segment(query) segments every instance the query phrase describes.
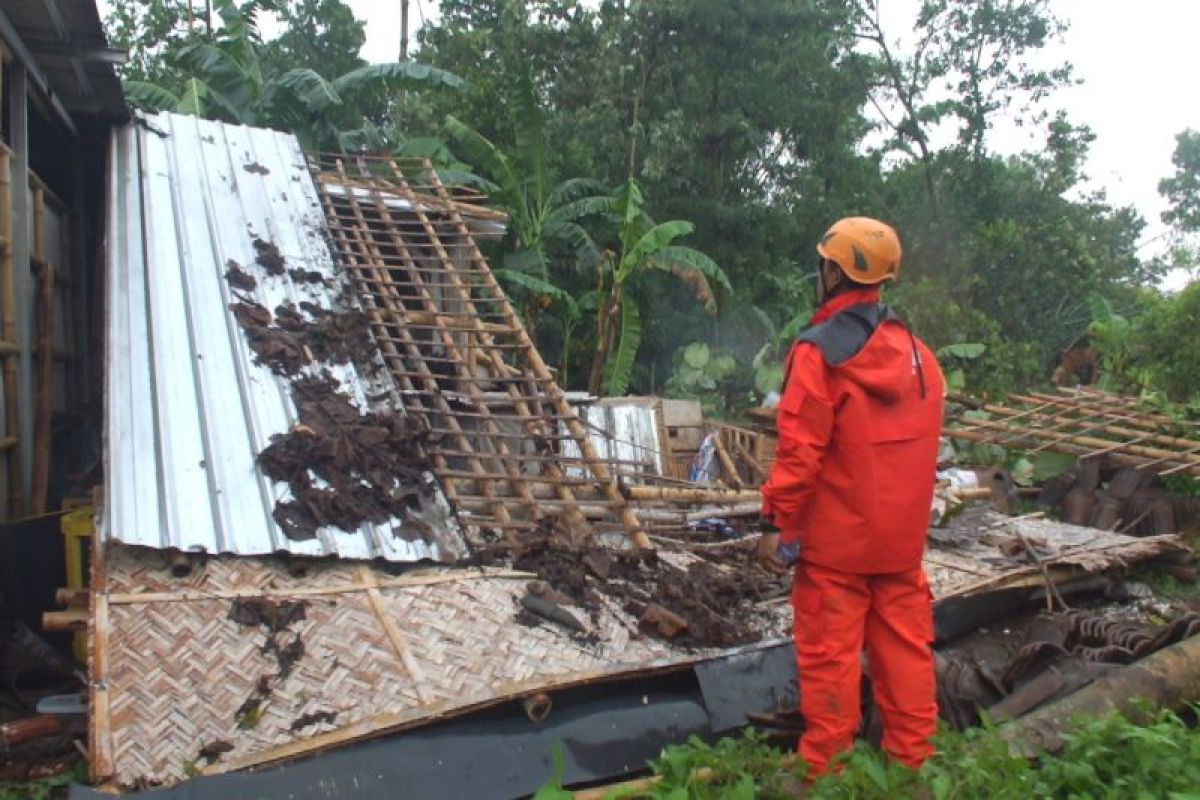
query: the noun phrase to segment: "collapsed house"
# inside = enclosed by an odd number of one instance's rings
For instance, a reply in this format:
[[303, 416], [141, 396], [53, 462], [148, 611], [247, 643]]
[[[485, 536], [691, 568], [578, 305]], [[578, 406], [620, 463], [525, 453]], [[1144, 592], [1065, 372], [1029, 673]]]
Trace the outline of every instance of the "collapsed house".
[[[754, 518], [755, 478], [737, 465], [721, 486], [688, 483], [679, 472], [704, 444], [704, 421], [680, 422], [689, 410], [642, 399], [591, 401], [561, 391], [490, 272], [477, 240], [500, 233], [504, 220], [469, 193], [445, 186], [428, 163], [356, 157], [309, 158], [288, 135], [163, 114], [124, 127], [112, 139], [107, 283], [105, 484], [89, 606], [89, 758], [94, 780], [118, 788], [169, 786], [191, 778], [276, 766], [236, 777], [247, 792], [313, 773], [301, 758], [335, 749], [351, 762], [363, 747], [422, 748], [439, 725], [456, 725], [464, 750], [495, 721], [488, 709], [519, 708], [542, 747], [517, 775], [474, 775], [462, 792], [517, 795], [537, 788], [560, 725], [584, 725], [589, 735], [565, 748], [568, 780], [598, 780], [635, 768], [659, 749], [678, 709], [651, 705], [645, 681], [692, 675], [701, 714], [666, 737], [719, 733], [786, 704], [791, 664], [787, 586], [753, 572], [747, 540], [697, 536], [692, 522]], [[1069, 581], [1135, 561], [1186, 556], [1177, 536], [1137, 539], [1108, 531], [998, 515], [954, 539], [933, 539], [926, 565], [940, 603], [943, 634], [962, 633], [990, 617], [1000, 596], [1027, 603], [1032, 587]], [[610, 706], [580, 718], [571, 693], [598, 685]], [[642, 717], [612, 730], [630, 690], [647, 699]], [[732, 453], [764, 453], [765, 444], [727, 428]], [[446, 765], [462, 763], [449, 742], [438, 755]], [[1037, 561], [1010, 541], [1036, 541]], [[609, 745], [611, 758], [588, 755]]]
[[[317, 796], [406, 790], [416, 796], [515, 796], [531, 792], [549, 775], [556, 741], [568, 783], [604, 780], [639, 768], [665, 745], [693, 734], [712, 737], [795, 704], [788, 585], [755, 570], [749, 530], [774, 450], [769, 427], [741, 428], [704, 419], [697, 404], [656, 398], [591, 398], [562, 391], [492, 274], [479, 243], [503, 234], [506, 219], [475, 192], [445, 184], [427, 161], [304, 154], [290, 135], [161, 113], [114, 128], [119, 91], [108, 58], [92, 3], [12, 3], [26, 18], [21, 30], [0, 13], [0, 36], [37, 42], [54, 70], [36, 78], [15, 47], [13, 74], [62, 89], [43, 95], [32, 118], [8, 99], [13, 185], [1, 206], [15, 221], [0, 282], [4, 328], [4, 388], [10, 518], [96, 485], [89, 586], [64, 594], [71, 607], [50, 619], [86, 633], [87, 754], [93, 782], [104, 789], [165, 797]], [[1150, 561], [1182, 569], [1191, 552], [1172, 532], [1136, 537], [1087, 514], [1066, 523], [975, 508], [932, 530], [926, 564], [937, 601], [938, 639], [950, 640], [1046, 597], [1095, 590], [1098, 575]], [[973, 703], [1030, 703], [1019, 687], [1032, 668], [1028, 657], [1005, 683], [957, 661], [954, 674], [991, 688]], [[71, 8], [55, 43], [28, 21], [51, 6]], [[1195, 442], [1157, 466], [1143, 451], [1128, 451], [1142, 467], [1195, 469]], [[61, 310], [32, 319], [17, 300], [40, 292]], [[1092, 627], [1074, 624], [1057, 645], [1066, 652], [1089, 644]], [[76, 210], [65, 224], [51, 207], [51, 185], [76, 187], [60, 204]], [[47, 132], [61, 105], [81, 141]], [[47, 280], [43, 263], [72, 263], [71, 280]], [[36, 442], [45, 425], [59, 432], [49, 458]], [[83, 412], [32, 397], [82, 401], [103, 386]], [[54, 161], [59, 149], [77, 151], [78, 172]], [[89, 461], [88, 437], [103, 433], [102, 457]], [[969, 491], [946, 491], [956, 508]]]

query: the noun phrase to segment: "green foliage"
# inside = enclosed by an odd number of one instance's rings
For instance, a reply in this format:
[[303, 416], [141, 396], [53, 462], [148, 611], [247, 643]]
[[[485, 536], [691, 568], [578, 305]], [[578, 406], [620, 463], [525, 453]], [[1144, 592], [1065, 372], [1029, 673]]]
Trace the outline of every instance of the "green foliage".
[[[611, 212], [618, 252], [607, 251], [600, 265], [603, 298], [597, 316], [597, 344], [588, 387], [594, 393], [602, 387], [608, 395], [621, 395], [628, 391], [642, 337], [641, 312], [638, 306], [648, 272], [659, 271], [674, 275], [687, 286], [701, 305], [712, 314], [718, 305], [710, 281], [730, 290], [729, 280], [719, 266], [703, 252], [675, 243], [677, 239], [693, 232], [694, 224], [678, 219], [657, 224], [645, 210], [643, 193], [637, 182], [631, 178], [618, 187], [612, 196]], [[619, 318], [619, 331], [611, 326]]]
[[1200, 131], [1188, 129], [1178, 134], [1172, 160], [1175, 171], [1173, 175], [1163, 179], [1159, 184], [1159, 191], [1172, 206], [1162, 216], [1163, 221], [1188, 232], [1200, 232]]
[[[275, 10], [277, 3], [256, 2], [239, 5], [233, 0], [214, 0], [213, 5], [220, 22], [207, 25], [202, 35], [193, 31], [160, 56], [164, 64], [141, 70], [158, 76], [158, 82], [141, 80], [132, 73], [127, 81], [127, 95], [131, 103], [150, 111], [166, 110], [243, 124], [287, 130], [295, 134], [307, 149], [358, 149], [367, 145], [379, 146], [385, 138], [370, 112], [386, 106], [380, 99], [403, 87], [462, 89], [464, 81], [445, 70], [410, 62], [366, 64], [335, 49], [361, 37], [361, 25], [342, 12], [324, 24], [340, 19], [343, 32], [348, 25], [351, 33], [303, 39], [303, 53], [297, 53], [304, 30], [316, 30], [315, 14], [336, 11], [330, 0], [316, 5], [308, 2], [284, 14], [300, 33], [287, 38], [273, 50], [263, 41], [256, 16], [263, 10]], [[328, 72], [331, 65], [352, 64], [343, 74]], [[334, 49], [328, 62], [321, 61], [322, 47]], [[129, 13], [121, 3], [113, 14], [120, 18]], [[293, 66], [299, 60], [316, 66]]]
[[[693, 737], [686, 745], [670, 746], [649, 765], [659, 780], [643, 791], [612, 792], [611, 800], [651, 798], [677, 800], [720, 798], [774, 798], [802, 796], [815, 800], [887, 800], [910, 797], [938, 800], [971, 800], [982, 797], [1010, 800], [1033, 798], [1196, 798], [1200, 779], [1200, 734], [1171, 712], [1162, 711], [1140, 726], [1119, 715], [1079, 722], [1060, 753], [1032, 760], [1013, 754], [996, 728], [973, 728], [963, 733], [943, 732], [935, 739], [936, 753], [918, 772], [897, 764], [870, 747], [861, 744], [843, 758], [841, 773], [825, 775], [797, 795], [804, 769], [786, 766], [783, 754], [752, 732], [709, 744]], [[558, 787], [557, 778], [546, 786]]]
[[1200, 335], [1200, 282], [1194, 282], [1175, 296], [1158, 299], [1138, 318], [1133, 338], [1152, 385], [1161, 388], [1169, 399], [1180, 403], [1200, 396]]
[[[131, 48], [126, 94], [139, 105], [293, 130], [307, 148], [386, 148], [431, 158], [446, 179], [486, 187], [511, 217], [508, 235], [489, 252], [539, 344], [568, 386], [639, 391], [656, 391], [656, 376], [673, 374], [679, 345], [699, 340], [745, 364], [747, 390], [763, 395], [779, 386], [785, 352], [812, 313], [814, 244], [833, 218], [869, 214], [896, 224], [905, 245], [904, 272], [887, 299], [943, 357], [952, 385], [987, 397], [1046, 382], [1061, 351], [1084, 336], [1100, 346], [1108, 383], [1183, 404], [1200, 395], [1198, 292], [1162, 295], [1154, 284], [1169, 268], [1194, 264], [1200, 199], [1200, 134], [1185, 130], [1177, 139], [1173, 172], [1160, 184], [1179, 238], [1162, 257], [1139, 252], [1144, 220], [1086, 187], [1084, 167], [1094, 135], [1062, 114], [1048, 116], [1046, 98], [1074, 78], [1052, 55], [1064, 28], [1049, 0], [923, 0], [896, 29], [885, 29], [876, 0], [833, 2], [678, 0], [643, 2], [555, 0], [442, 0], [440, 17], [419, 29], [418, 64], [365, 65], [358, 56], [364, 26], [341, 0], [215, 0], [212, 19], [200, 1], [114, 0], [107, 21], [114, 46]], [[1034, 134], [1028, 152], [1002, 157], [989, 150], [990, 129], [1000, 117], [1016, 119]], [[264, 42], [256, 22], [269, 12], [284, 25], [280, 37]], [[970, 358], [958, 346], [977, 344], [987, 349]], [[699, 302], [679, 302], [685, 287]], [[570, 369], [588, 358], [592, 369]]]
[[86, 782], [88, 778], [88, 771], [86, 762], [81, 761], [62, 774], [33, 781], [18, 783], [0, 783], [0, 800], [55, 800], [66, 797], [68, 788], [71, 784]]
[[952, 343], [939, 348], [935, 354], [943, 370], [948, 391], [952, 393], [962, 392], [965, 388], [966, 380], [965, 372], [961, 364], [977, 359], [987, 351], [987, 345], [980, 343]]
[[716, 351], [703, 342], [694, 342], [676, 352], [675, 367], [666, 384], [666, 392], [669, 397], [699, 399], [706, 416], [726, 416], [738, 409], [738, 400], [748, 401], [748, 370], [738, 362], [734, 355], [726, 351]]

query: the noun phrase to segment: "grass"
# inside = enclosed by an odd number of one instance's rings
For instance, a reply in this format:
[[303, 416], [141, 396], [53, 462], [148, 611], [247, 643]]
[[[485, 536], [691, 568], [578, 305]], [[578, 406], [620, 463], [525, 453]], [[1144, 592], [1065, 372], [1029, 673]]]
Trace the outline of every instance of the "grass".
[[[1169, 800], [1200, 800], [1200, 732], [1189, 728], [1177, 715], [1164, 711], [1149, 724], [1138, 726], [1121, 716], [1080, 722], [1061, 753], [1032, 761], [1013, 755], [994, 729], [974, 729], [964, 733], [942, 732], [937, 739], [937, 755], [916, 772], [890, 762], [878, 752], [862, 744], [844, 759], [842, 774], [821, 779], [808, 787], [805, 797], [820, 800], [891, 800], [898, 797], [927, 800], [1023, 800], [1027, 798], [1165, 798]], [[668, 747], [649, 767], [661, 780], [648, 789], [610, 792], [610, 800], [746, 800], [791, 797], [803, 780], [803, 770], [784, 763], [784, 753], [766, 744], [758, 734], [747, 733], [710, 744], [695, 739], [683, 745]], [[568, 800], [572, 795], [561, 788], [560, 778], [550, 780], [535, 796], [535, 800]], [[562, 775], [561, 760], [556, 758], [558, 776]]]
[[59, 775], [33, 781], [16, 783], [0, 783], [0, 800], [55, 800], [66, 797], [68, 788], [73, 783], [86, 782], [88, 774], [86, 762], [81, 761], [69, 770]]

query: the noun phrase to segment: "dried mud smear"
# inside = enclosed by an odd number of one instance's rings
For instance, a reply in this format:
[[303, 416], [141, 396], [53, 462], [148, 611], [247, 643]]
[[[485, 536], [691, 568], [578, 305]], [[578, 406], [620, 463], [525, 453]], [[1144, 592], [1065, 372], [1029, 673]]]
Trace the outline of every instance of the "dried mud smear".
[[275, 244], [256, 237], [252, 243], [256, 253], [256, 263], [262, 267], [270, 276], [282, 276], [286, 270], [286, 263], [279, 249]]
[[[312, 364], [354, 364], [361, 373], [378, 370], [377, 353], [365, 316], [359, 310], [334, 311], [309, 302], [279, 305], [274, 312], [242, 296], [229, 307], [246, 335], [257, 363], [292, 381], [292, 396], [299, 413], [298, 424], [286, 434], [276, 435], [257, 459], [266, 476], [288, 484], [293, 499], [276, 502], [273, 516], [288, 538], [299, 541], [315, 539], [320, 528], [329, 526], [352, 532], [365, 523], [382, 524], [393, 518], [406, 521], [394, 534], [431, 542], [435, 532], [415, 515], [423, 496], [433, 493], [422, 476], [431, 467], [422, 446], [428, 434], [428, 426], [418, 419], [397, 414], [363, 413], [326, 371], [316, 376], [303, 374]], [[283, 265], [277, 249], [258, 239], [254, 240], [260, 266]], [[234, 287], [252, 279], [232, 263], [226, 277]], [[340, 302], [349, 306], [346, 288]], [[316, 272], [304, 276], [322, 280]]]
[[240, 625], [265, 629], [266, 638], [259, 652], [275, 657], [278, 673], [261, 675], [254, 689], [235, 713], [235, 722], [238, 730], [253, 730], [261, 718], [264, 706], [271, 696], [275, 684], [286, 680], [294, 670], [295, 666], [304, 656], [306, 648], [299, 632], [289, 636], [292, 626], [305, 620], [308, 602], [287, 600], [276, 601], [266, 598], [239, 598], [231, 603], [227, 617]]
[[257, 280], [243, 269], [239, 263], [231, 259], [227, 263], [227, 268], [225, 273], [225, 277], [230, 286], [240, 291], [246, 292], [253, 291], [257, 286]]

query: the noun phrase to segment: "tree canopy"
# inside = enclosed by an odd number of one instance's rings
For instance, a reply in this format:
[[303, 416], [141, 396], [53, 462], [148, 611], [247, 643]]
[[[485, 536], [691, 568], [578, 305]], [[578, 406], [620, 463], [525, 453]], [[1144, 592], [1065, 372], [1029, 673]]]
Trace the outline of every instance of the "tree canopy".
[[[295, 131], [307, 146], [423, 151], [443, 165], [465, 163], [513, 216], [509, 233], [490, 253], [539, 340], [573, 389], [604, 380], [610, 389], [644, 392], [698, 383], [682, 353], [711, 352], [721, 369], [699, 382], [728, 398], [723, 410], [750, 402], [778, 380], [777, 360], [810, 311], [816, 241], [832, 221], [846, 214], [874, 215], [897, 226], [905, 246], [904, 267], [889, 299], [934, 347], [979, 343], [962, 365], [972, 390], [991, 393], [1047, 381], [1061, 352], [1087, 335], [1100, 299], [1133, 322], [1129, 352], [1152, 356], [1132, 339], [1161, 341], [1184, 314], [1155, 288], [1169, 262], [1140, 250], [1145, 223], [1135, 211], [1087, 188], [1084, 166], [1093, 135], [1081, 121], [1051, 113], [1053, 92], [1076, 81], [1069, 63], [1053, 63], [1054, 46], [1067, 31], [1047, 0], [922, 0], [912, 31], [889, 30], [877, 0], [598, 0], [442, 0], [440, 17], [420, 29], [412, 64], [367, 65], [359, 56], [364, 26], [340, 0], [217, 0], [218, 19], [209, 21], [201, 4], [117, 1], [108, 22], [118, 45], [133, 45], [125, 76], [135, 100]], [[1183, 234], [1200, 232], [1200, 133], [1181, 132], [1171, 173], [1159, 187], [1172, 206], [1163, 220]], [[630, 265], [634, 228], [618, 211], [636, 197], [638, 237], [660, 220], [685, 241], [659, 243], [666, 253], [688, 259], [671, 270], [661, 249]], [[1002, 157], [989, 139], [1001, 115], [1040, 133], [1026, 153]], [[1147, 369], [1137, 373], [1179, 396], [1195, 391], [1187, 375]], [[280, 20], [281, 35], [264, 41], [254, 21], [269, 12]]]

